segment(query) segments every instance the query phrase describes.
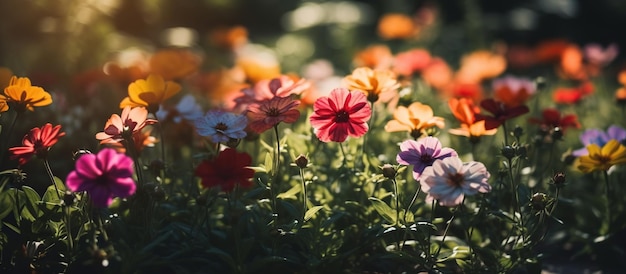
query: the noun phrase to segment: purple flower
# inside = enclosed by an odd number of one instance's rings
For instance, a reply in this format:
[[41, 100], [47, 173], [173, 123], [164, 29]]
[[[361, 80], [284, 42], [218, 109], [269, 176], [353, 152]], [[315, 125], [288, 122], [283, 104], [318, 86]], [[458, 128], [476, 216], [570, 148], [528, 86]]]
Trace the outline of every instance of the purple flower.
[[181, 123], [183, 120], [188, 121], [194, 121], [202, 116], [202, 109], [198, 103], [193, 95], [188, 94], [182, 97], [176, 106], [167, 108], [161, 105], [159, 109], [156, 113], [156, 117], [157, 117], [159, 121], [163, 121], [168, 118], [172, 118], [175, 123]]
[[478, 193], [486, 193], [492, 190], [487, 181], [490, 175], [483, 163], [473, 161], [465, 164], [457, 157], [449, 157], [442, 160], [435, 161], [432, 166], [426, 168], [422, 174], [420, 184], [423, 191], [428, 194], [426, 198], [427, 203], [435, 199], [443, 206], [455, 206], [460, 204], [466, 195], [474, 195]]
[[86, 154], [77, 159], [75, 170], [70, 173], [66, 180], [66, 184], [69, 189], [74, 192], [86, 191], [89, 195], [95, 207], [108, 207], [116, 196], [122, 198], [134, 195], [136, 187], [133, 177], [133, 160], [124, 154], [118, 153], [113, 149], [107, 148], [101, 150], [98, 154]]
[[202, 136], [208, 136], [214, 143], [222, 142], [226, 142], [232, 139], [240, 139], [246, 136], [245, 129], [248, 123], [246, 116], [218, 110], [211, 110], [205, 115], [195, 120], [194, 123], [198, 134]]
[[417, 180], [419, 180], [421, 174], [425, 168], [432, 165], [435, 160], [442, 159], [453, 156], [457, 156], [456, 151], [450, 148], [443, 148], [440, 142], [437, 138], [428, 136], [428, 137], [416, 141], [412, 140], [407, 140], [400, 144], [401, 151], [396, 158], [397, 162], [404, 165], [414, 165], [413, 172], [413, 177]]
[[613, 139], [619, 142], [626, 140], [626, 129], [615, 125], [609, 127], [606, 132], [598, 129], [589, 129], [584, 132], [580, 135], [580, 139], [584, 146], [585, 147], [575, 150], [571, 155], [578, 157], [583, 156], [589, 154], [587, 148], [588, 144], [595, 144], [602, 148], [609, 141]]

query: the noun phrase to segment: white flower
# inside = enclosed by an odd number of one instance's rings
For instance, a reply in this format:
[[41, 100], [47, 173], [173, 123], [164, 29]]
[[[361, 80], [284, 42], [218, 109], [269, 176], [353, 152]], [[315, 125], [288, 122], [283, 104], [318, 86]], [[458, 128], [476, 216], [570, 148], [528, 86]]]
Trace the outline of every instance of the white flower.
[[426, 201], [429, 202], [434, 199], [438, 200], [439, 204], [445, 206], [455, 206], [461, 204], [465, 195], [474, 195], [478, 193], [486, 193], [492, 190], [487, 181], [490, 175], [483, 163], [473, 161], [465, 164], [457, 157], [448, 157], [441, 160], [436, 160], [433, 165], [426, 168], [422, 174], [420, 183], [423, 191], [427, 193]]

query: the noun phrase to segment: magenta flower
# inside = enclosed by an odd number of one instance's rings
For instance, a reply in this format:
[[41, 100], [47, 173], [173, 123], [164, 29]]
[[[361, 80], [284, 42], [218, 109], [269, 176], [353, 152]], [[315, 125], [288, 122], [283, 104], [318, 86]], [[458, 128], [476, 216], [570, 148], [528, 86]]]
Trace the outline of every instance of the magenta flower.
[[443, 148], [439, 140], [434, 137], [429, 136], [417, 141], [411, 140], [407, 140], [400, 144], [401, 152], [397, 155], [396, 160], [399, 163], [405, 165], [413, 165], [413, 176], [415, 180], [419, 180], [423, 171], [437, 160], [452, 157], [456, 157], [457, 155], [456, 151], [448, 147]]
[[360, 92], [351, 92], [347, 89], [343, 88], [337, 88], [332, 90], [328, 97], [321, 97], [317, 99], [314, 105], [314, 112], [310, 118], [311, 125], [315, 130], [317, 137], [324, 142], [344, 142], [348, 136], [355, 137], [363, 136], [369, 130], [367, 122], [370, 118], [372, 113], [371, 108], [364, 93]]
[[486, 193], [492, 190], [487, 181], [490, 175], [483, 163], [473, 161], [465, 164], [457, 157], [449, 157], [444, 159], [435, 161], [431, 166], [426, 168], [422, 174], [422, 179], [420, 182], [422, 190], [427, 194], [426, 201], [430, 203], [434, 199], [438, 201], [441, 206], [455, 206], [460, 204], [466, 195], [474, 195], [478, 193]]
[[122, 198], [132, 196], [135, 192], [136, 186], [133, 180], [133, 160], [124, 154], [118, 153], [113, 149], [107, 148], [101, 150], [98, 154], [86, 154], [77, 159], [75, 170], [70, 173], [66, 180], [66, 184], [69, 189], [74, 192], [86, 191], [89, 195], [95, 207], [108, 207], [112, 202], [114, 197], [118, 197]]

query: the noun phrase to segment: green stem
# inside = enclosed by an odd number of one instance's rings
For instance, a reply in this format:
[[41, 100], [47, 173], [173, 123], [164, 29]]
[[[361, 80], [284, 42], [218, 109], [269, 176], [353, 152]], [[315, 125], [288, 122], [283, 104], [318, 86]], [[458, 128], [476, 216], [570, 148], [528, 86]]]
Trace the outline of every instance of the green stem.
[[58, 200], [62, 200], [62, 197], [58, 188], [55, 181], [54, 176], [48, 161], [47, 159], [43, 159], [44, 161], [44, 165], [46, 169], [46, 171], [52, 184], [54, 187], [57, 194], [57, 197], [60, 199]]
[[[394, 177], [392, 180], [394, 187], [395, 204], [396, 218], [395, 226], [399, 231], [400, 227], [400, 217], [399, 219], [400, 213], [399, 196], [398, 185], [397, 187], [397, 182]], [[396, 247], [396, 251], [400, 251], [400, 243], [401, 239], [399, 237], [395, 243]]]
[[606, 221], [606, 234], [612, 233], [611, 232], [612, 219], [611, 206], [610, 192], [611, 193], [608, 170], [604, 170], [603, 175], [604, 173], [605, 191], [606, 199], [605, 197], [606, 211], [607, 216]]
[[410, 210], [410, 209], [416, 200], [421, 191], [421, 188], [419, 184], [418, 183], [418, 188], [408, 206], [407, 207], [403, 216], [403, 218], [405, 225], [405, 232], [403, 236], [402, 243], [402, 247], [406, 246], [405, 245], [409, 230], [410, 230], [410, 227], [406, 219], [407, 215]]
[[275, 227], [277, 225], [278, 213], [276, 191], [276, 185], [279, 177], [280, 163], [280, 140], [279, 136], [278, 125], [274, 125], [274, 130], [276, 142], [276, 149], [274, 152], [275, 161], [275, 165], [272, 170], [273, 174], [273, 179], [270, 185], [270, 193], [272, 200], [272, 211], [273, 211], [272, 215]]
[[302, 213], [302, 217], [300, 226], [301, 228], [305, 221], [305, 216], [308, 208], [307, 205], [307, 199], [306, 182], [304, 177], [303, 168], [300, 168], [299, 170], [301, 182], [302, 192], [303, 209]]
[[450, 227], [453, 221], [456, 216], [456, 212], [458, 209], [457, 207], [453, 213], [450, 219], [447, 224], [442, 237], [441, 244], [439, 245], [434, 257], [436, 263], [437, 258], [440, 253], [441, 250], [443, 245], [445, 244], [445, 239], [449, 230]]

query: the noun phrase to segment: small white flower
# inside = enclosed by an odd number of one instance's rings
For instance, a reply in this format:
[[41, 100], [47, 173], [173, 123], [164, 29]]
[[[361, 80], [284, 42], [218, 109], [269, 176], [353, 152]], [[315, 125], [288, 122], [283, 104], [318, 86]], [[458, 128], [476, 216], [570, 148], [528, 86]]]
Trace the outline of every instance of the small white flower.
[[427, 193], [426, 201], [429, 202], [435, 199], [443, 206], [454, 206], [458, 205], [462, 202], [465, 195], [474, 195], [478, 193], [486, 193], [492, 190], [487, 181], [490, 175], [483, 163], [473, 161], [465, 164], [457, 157], [448, 157], [441, 160], [437, 160], [422, 173], [420, 182], [422, 190]]

